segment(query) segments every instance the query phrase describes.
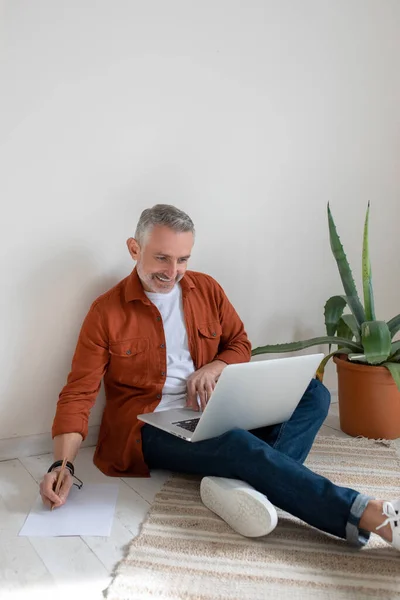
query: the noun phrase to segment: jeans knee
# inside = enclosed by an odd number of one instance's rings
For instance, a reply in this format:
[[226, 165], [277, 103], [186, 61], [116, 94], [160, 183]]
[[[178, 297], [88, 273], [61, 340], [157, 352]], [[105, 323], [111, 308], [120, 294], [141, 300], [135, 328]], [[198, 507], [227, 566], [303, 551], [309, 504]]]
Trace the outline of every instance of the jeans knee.
[[232, 429], [219, 437], [219, 451], [224, 451], [229, 456], [233, 454], [241, 453], [245, 452], [252, 446], [254, 437], [249, 431], [242, 429]]
[[220, 436], [225, 442], [231, 443], [235, 445], [240, 444], [244, 442], [247, 443], [247, 439], [250, 434], [247, 430], [241, 429], [233, 429]]
[[312, 396], [314, 400], [315, 408], [316, 413], [317, 413], [322, 421], [324, 421], [328, 414], [330, 406], [331, 400], [331, 395], [329, 391], [323, 383], [316, 379], [312, 381], [313, 384], [311, 390]]

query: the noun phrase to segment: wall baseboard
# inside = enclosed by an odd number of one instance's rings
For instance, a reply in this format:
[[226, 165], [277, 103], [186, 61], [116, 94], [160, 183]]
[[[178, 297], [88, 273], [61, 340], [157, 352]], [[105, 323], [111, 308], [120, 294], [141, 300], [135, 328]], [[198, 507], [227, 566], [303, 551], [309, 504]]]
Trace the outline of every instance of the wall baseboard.
[[[15, 459], [26, 456], [35, 456], [48, 453], [52, 453], [53, 449], [53, 443], [50, 432], [40, 434], [4, 439], [0, 439], [0, 461]], [[100, 425], [95, 426], [89, 426], [88, 434], [85, 440], [82, 444], [82, 447], [95, 446], [97, 442]]]
[[338, 391], [336, 390], [331, 391], [331, 403], [338, 403]]

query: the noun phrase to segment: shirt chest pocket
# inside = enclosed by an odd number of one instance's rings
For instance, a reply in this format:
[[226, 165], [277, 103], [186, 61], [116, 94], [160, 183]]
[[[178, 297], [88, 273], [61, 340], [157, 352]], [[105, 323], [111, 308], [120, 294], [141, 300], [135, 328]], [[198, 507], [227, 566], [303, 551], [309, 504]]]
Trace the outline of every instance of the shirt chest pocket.
[[200, 356], [200, 361], [202, 366], [213, 361], [218, 353], [222, 332], [222, 327], [218, 321], [215, 321], [198, 326], [198, 332]]
[[109, 348], [110, 359], [108, 369], [109, 374], [115, 382], [123, 385], [134, 386], [139, 386], [148, 383], [149, 371], [149, 339], [145, 338], [131, 338], [131, 339], [110, 343]]

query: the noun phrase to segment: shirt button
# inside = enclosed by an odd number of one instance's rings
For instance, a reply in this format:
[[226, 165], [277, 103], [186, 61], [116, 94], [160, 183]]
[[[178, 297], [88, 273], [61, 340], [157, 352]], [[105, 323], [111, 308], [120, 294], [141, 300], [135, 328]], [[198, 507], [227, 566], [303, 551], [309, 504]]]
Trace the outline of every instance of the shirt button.
[[162, 371], [161, 374], [163, 376], [165, 376], [166, 373], [164, 372], [166, 371]]
[[156, 320], [159, 321], [161, 320], [161, 317], [159, 316], [157, 316]]
[[127, 350], [126, 353], [128, 355], [132, 354], [131, 353], [131, 350]]
[[215, 337], [216, 337], [216, 332], [212, 332], [212, 336]]
[[165, 348], [165, 344], [161, 344], [160, 347], [161, 348]]
[[160, 399], [161, 398], [161, 394], [157, 394], [156, 398], [157, 396], [157, 399]]

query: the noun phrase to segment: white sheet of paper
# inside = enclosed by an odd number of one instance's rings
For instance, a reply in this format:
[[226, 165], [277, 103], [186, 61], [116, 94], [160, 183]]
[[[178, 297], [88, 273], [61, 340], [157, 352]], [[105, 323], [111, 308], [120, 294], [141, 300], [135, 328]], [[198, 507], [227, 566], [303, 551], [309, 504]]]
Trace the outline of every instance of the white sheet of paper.
[[74, 536], [110, 536], [118, 493], [119, 486], [115, 484], [84, 484], [80, 490], [74, 485], [71, 490], [65, 505], [52, 511], [44, 505], [39, 495], [18, 536], [41, 537]]

